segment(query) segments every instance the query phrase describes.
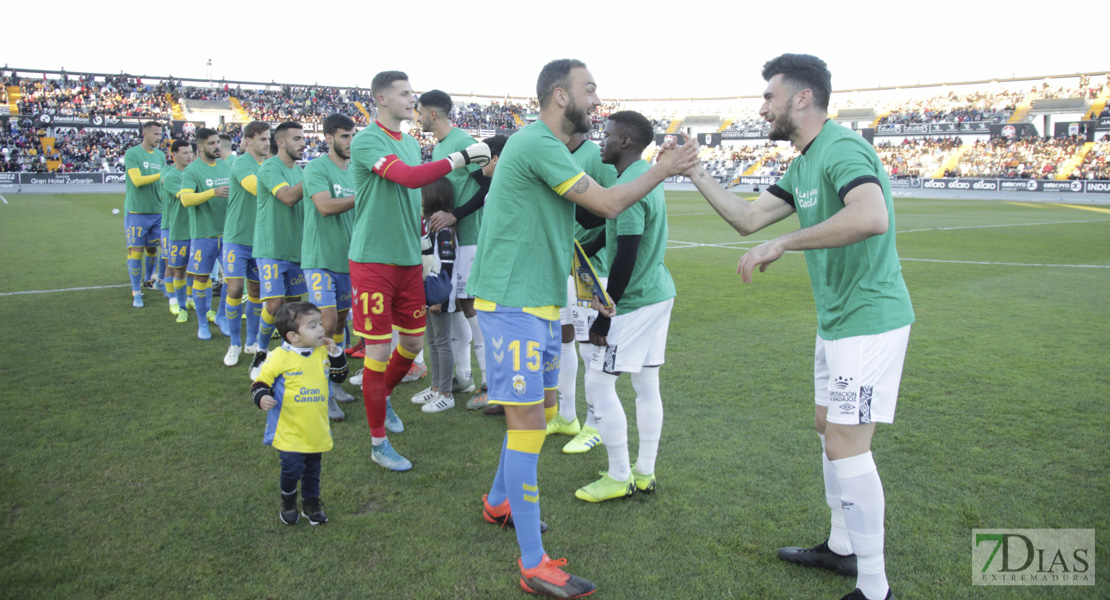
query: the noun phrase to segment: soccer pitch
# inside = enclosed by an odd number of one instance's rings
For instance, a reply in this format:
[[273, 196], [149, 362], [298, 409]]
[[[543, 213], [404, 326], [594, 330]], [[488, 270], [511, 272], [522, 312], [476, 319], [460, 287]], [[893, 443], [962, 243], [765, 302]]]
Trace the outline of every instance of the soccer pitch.
[[[0, 210], [0, 329], [3, 333], [0, 487], [7, 498], [0, 520], [0, 598], [524, 598], [517, 582], [515, 535], [482, 520], [480, 499], [491, 483], [505, 429], [502, 419], [459, 408], [427, 415], [408, 401], [428, 380], [399, 386], [393, 402], [407, 429], [390, 440], [415, 465], [411, 473], [391, 473], [370, 462], [370, 440], [361, 403], [343, 404], [348, 420], [332, 425], [336, 448], [324, 456], [322, 488], [330, 524], [285, 526], [278, 521], [277, 452], [261, 444], [264, 416], [250, 401], [246, 362], [224, 368], [225, 337], [197, 341], [194, 314], [186, 325], [175, 324], [159, 294], [147, 292], [145, 309], [130, 308], [122, 233], [122, 195], [8, 195]], [[1092, 587], [972, 587], [972, 528], [1095, 528], [1098, 557], [1108, 552], [1110, 333], [1110, 208], [1001, 202], [895, 199], [898, 247], [916, 313], [894, 425], [878, 427], [873, 448], [886, 493], [886, 556], [889, 579], [898, 598], [1107, 598], [1107, 581]], [[734, 272], [742, 250], [798, 226], [795, 218], [744, 239], [733, 232], [697, 193], [667, 193], [671, 242], [666, 258], [678, 290], [661, 381], [666, 414], [657, 468], [659, 492], [595, 505], [577, 501], [573, 493], [608, 465], [603, 448], [580, 456], [560, 453], [567, 437], [550, 438], [540, 459], [539, 478], [547, 552], [570, 559], [568, 571], [598, 583], [597, 598], [841, 598], [855, 581], [783, 563], [774, 554], [779, 547], [820, 543], [828, 529], [817, 437], [812, 426], [812, 356], [816, 321], [803, 255], [789, 253], [745, 286]], [[629, 414], [631, 452], [636, 451], [633, 393], [625, 375], [618, 387]], [[586, 415], [579, 370], [579, 416]]]

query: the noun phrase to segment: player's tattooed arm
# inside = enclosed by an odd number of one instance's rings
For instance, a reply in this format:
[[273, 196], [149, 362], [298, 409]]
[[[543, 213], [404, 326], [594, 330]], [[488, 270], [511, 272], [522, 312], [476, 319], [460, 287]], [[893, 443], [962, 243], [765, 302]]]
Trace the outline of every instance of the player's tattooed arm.
[[585, 193], [589, 189], [590, 183], [590, 179], [587, 177], [582, 177], [576, 182], [572, 188], [572, 192], [573, 191], [580, 194]]

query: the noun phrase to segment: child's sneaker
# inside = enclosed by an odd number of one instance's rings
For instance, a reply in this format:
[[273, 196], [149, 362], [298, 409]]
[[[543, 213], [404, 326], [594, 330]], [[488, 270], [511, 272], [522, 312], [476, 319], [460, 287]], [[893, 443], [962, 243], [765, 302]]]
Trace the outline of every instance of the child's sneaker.
[[455, 402], [453, 397], [447, 397], [437, 393], [433, 399], [423, 405], [421, 409], [423, 412], [430, 413], [436, 413], [445, 411], [455, 407]]
[[429, 387], [419, 392], [413, 396], [411, 400], [413, 404], [423, 405], [435, 399], [438, 394]]
[[289, 494], [281, 493], [282, 508], [279, 513], [279, 518], [284, 524], [291, 525], [295, 525], [299, 519], [299, 514], [297, 506], [297, 492]]
[[361, 388], [363, 379], [363, 370], [360, 368], [357, 374], [349, 378], [349, 382], [353, 385], [357, 386]]
[[311, 525], [315, 525], [327, 523], [328, 519], [323, 510], [322, 501], [318, 498], [307, 499], [306, 497], [302, 502], [301, 515], [307, 518]]
[[263, 363], [266, 361], [268, 353], [264, 350], [259, 350], [255, 355], [250, 365], [249, 372], [249, 377], [252, 382], [257, 380], [261, 374], [261, 370]]

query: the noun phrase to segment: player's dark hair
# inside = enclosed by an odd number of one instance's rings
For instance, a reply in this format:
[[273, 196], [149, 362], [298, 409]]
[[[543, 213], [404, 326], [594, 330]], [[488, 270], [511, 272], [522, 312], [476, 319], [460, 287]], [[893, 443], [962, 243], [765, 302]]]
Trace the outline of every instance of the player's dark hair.
[[218, 135], [218, 133], [216, 130], [209, 128], [198, 128], [195, 133], [195, 138], [198, 143], [203, 142], [213, 136]]
[[182, 139], [177, 139], [172, 141], [171, 148], [171, 152], [174, 153], [185, 147], [191, 148], [191, 143], [186, 140]]
[[262, 132], [270, 130], [270, 126], [267, 122], [261, 121], [252, 121], [243, 128], [243, 138], [253, 138]]
[[418, 102], [423, 107], [429, 107], [437, 109], [446, 117], [451, 111], [453, 107], [453, 103], [451, 97], [446, 93], [440, 90], [436, 89], [425, 92], [420, 95]]
[[330, 134], [335, 134], [337, 130], [351, 131], [355, 129], [355, 122], [349, 117], [339, 113], [334, 113], [327, 116], [323, 122], [323, 132], [325, 135]]
[[155, 127], [161, 128], [162, 124], [157, 121], [148, 121], [144, 123], [142, 127], [144, 130], [148, 128]]
[[574, 59], [558, 59], [550, 62], [542, 68], [537, 83], [537, 96], [541, 109], [545, 108], [549, 103], [556, 88], [568, 89], [568, 80], [570, 71], [574, 68], [579, 67], [586, 68], [585, 63]]
[[321, 312], [319, 308], [312, 304], [307, 302], [289, 302], [282, 305], [275, 316], [274, 324], [283, 342], [289, 342], [287, 335], [291, 332], [297, 332], [299, 328], [298, 322], [303, 316]]
[[498, 134], [491, 137], [484, 139], [482, 143], [486, 143], [490, 150], [491, 158], [500, 155], [508, 138], [502, 134]]
[[231, 142], [232, 138], [229, 134], [225, 133], [219, 133], [219, 137], [221, 141], [226, 141]]
[[421, 188], [423, 209], [425, 217], [429, 217], [436, 212], [441, 211], [450, 211], [454, 209], [454, 190], [448, 179], [444, 177], [424, 186]]
[[270, 152], [271, 156], [276, 156], [278, 151], [278, 138], [282, 136], [285, 132], [291, 129], [299, 129], [303, 130], [303, 126], [300, 122], [294, 121], [286, 121], [278, 125], [273, 131], [270, 142]]
[[371, 84], [371, 94], [375, 101], [378, 95], [390, 87], [396, 81], [408, 81], [409, 79], [406, 73], [399, 71], [384, 71], [375, 75]]
[[619, 111], [608, 116], [608, 120], [612, 121], [621, 125], [625, 135], [628, 135], [634, 146], [641, 151], [645, 148], [654, 140], [652, 123], [640, 113], [633, 111]]
[[762, 71], [763, 78], [768, 81], [776, 75], [782, 74], [784, 84], [794, 88], [795, 92], [810, 88], [812, 92], [815, 106], [822, 110], [827, 111], [831, 90], [831, 75], [824, 61], [812, 55], [787, 53], [773, 59], [764, 64]]

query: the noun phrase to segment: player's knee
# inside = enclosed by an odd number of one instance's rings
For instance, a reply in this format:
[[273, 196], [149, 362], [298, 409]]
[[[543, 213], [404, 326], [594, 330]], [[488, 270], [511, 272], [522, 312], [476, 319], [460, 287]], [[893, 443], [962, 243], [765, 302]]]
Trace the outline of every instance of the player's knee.
[[573, 325], [562, 325], [562, 343], [564, 344], [571, 343], [575, 341], [575, 333]]
[[399, 345], [407, 351], [411, 353], [419, 353], [423, 348], [423, 336], [400, 335], [399, 338]]
[[822, 413], [820, 410], [815, 413], [815, 429], [819, 435], [825, 435], [826, 431], [826, 427], [827, 423], [826, 418], [827, 415]]

